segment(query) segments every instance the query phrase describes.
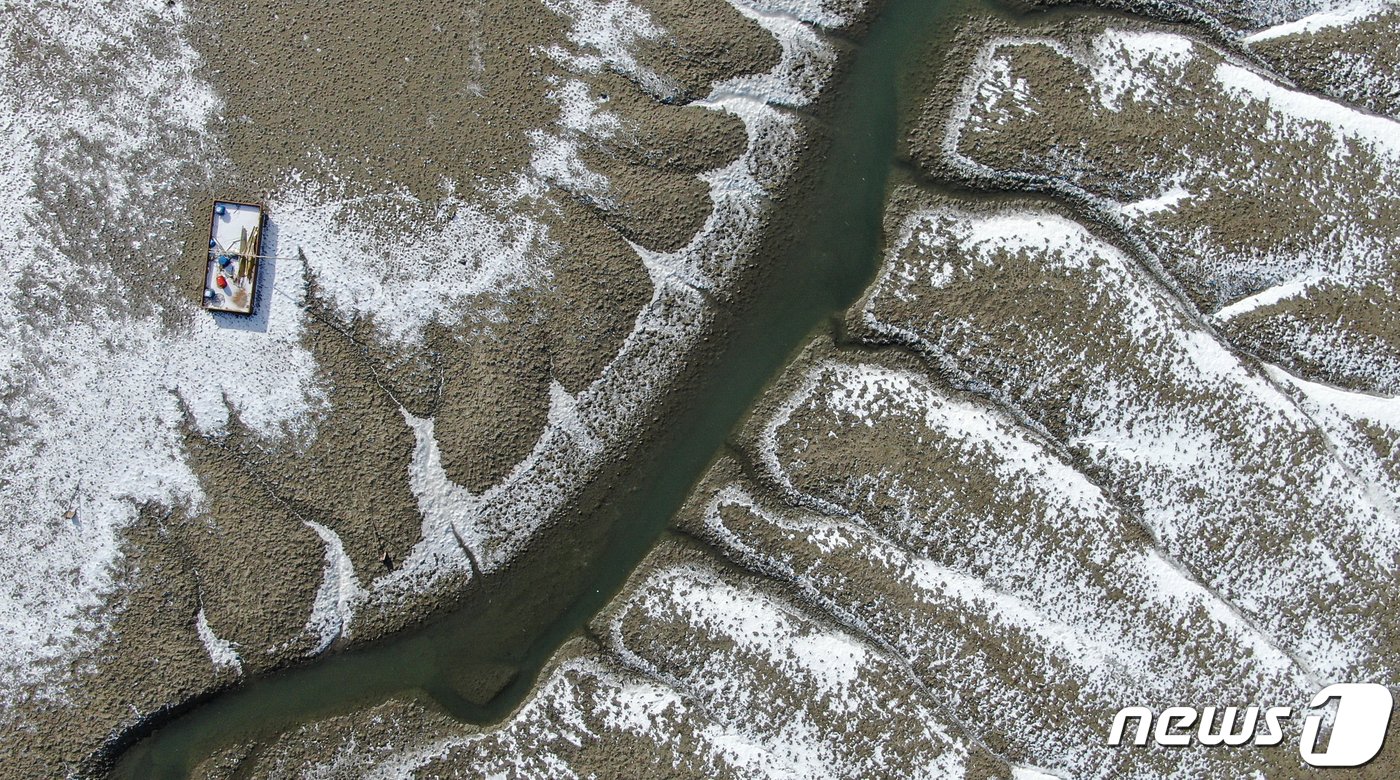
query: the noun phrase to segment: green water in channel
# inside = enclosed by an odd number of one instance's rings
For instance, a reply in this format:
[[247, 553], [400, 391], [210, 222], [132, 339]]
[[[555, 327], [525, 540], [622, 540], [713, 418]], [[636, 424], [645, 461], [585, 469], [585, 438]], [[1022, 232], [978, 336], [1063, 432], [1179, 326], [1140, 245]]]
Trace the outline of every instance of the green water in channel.
[[[499, 587], [487, 581], [462, 607], [429, 624], [364, 648], [333, 654], [246, 683], [191, 707], [125, 750], [111, 777], [133, 780], [174, 780], [188, 777], [197, 764], [224, 746], [272, 737], [298, 725], [403, 696], [421, 697], [464, 721], [487, 726], [505, 718], [527, 697], [541, 667], [604, 606], [658, 539], [747, 410], [805, 340], [853, 302], [873, 278], [879, 259], [883, 205], [894, 160], [901, 106], [902, 81], [924, 54], [938, 54], [958, 13], [978, 8], [981, 0], [889, 0], [857, 48], [826, 118], [831, 147], [812, 180], [816, 190], [796, 200], [795, 238], [770, 254], [771, 270], [683, 402], [664, 421], [665, 432], [619, 480], [595, 487], [593, 503], [582, 506], [577, 522], [607, 529], [598, 543], [573, 545], [567, 537], [545, 540], [546, 551], [517, 562]], [[482, 677], [499, 680], [481, 694]]]

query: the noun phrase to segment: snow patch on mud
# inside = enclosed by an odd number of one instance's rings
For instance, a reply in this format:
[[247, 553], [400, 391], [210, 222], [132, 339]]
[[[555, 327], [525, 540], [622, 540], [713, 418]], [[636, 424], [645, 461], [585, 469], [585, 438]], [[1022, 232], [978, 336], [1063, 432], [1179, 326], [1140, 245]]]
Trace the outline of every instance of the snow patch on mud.
[[[422, 446], [428, 428], [410, 419], [419, 437], [424, 472], [412, 475], [426, 516], [453, 517], [456, 531], [474, 552], [483, 571], [490, 571], [508, 561], [565, 498], [577, 475], [593, 468], [600, 453], [631, 431], [652, 400], [683, 365], [683, 358], [709, 326], [712, 312], [698, 290], [722, 290], [732, 284], [758, 239], [767, 197], [775, 186], [760, 181], [754, 170], [768, 161], [788, 157], [799, 140], [790, 117], [769, 103], [776, 98], [806, 106], [826, 79], [805, 57], [806, 45], [793, 42], [813, 40], [827, 53], [831, 47], [817, 40], [808, 25], [770, 16], [760, 17], [784, 43], [784, 56], [771, 75], [773, 84], [750, 76], [715, 85], [711, 95], [698, 105], [735, 114], [745, 123], [750, 143], [739, 159], [700, 177], [709, 183], [713, 208], [703, 227], [686, 246], [669, 253], [639, 251], [639, 256], [656, 283], [651, 301], [643, 308], [621, 349], [595, 382], [571, 396], [558, 387], [552, 392], [549, 422], [534, 449], [502, 482], [477, 497], [432, 476], [431, 451]], [[424, 576], [460, 569], [460, 565], [450, 569], [409, 566], [380, 580]], [[440, 529], [424, 538], [448, 549], [456, 545], [441, 520], [424, 520]], [[625, 66], [625, 60], [608, 60], [612, 65]]]
[[[144, 504], [197, 506], [203, 499], [199, 481], [184, 460], [183, 428], [215, 434], [236, 414], [252, 431], [270, 436], [305, 432], [321, 401], [312, 360], [299, 344], [304, 315], [295, 303], [272, 296], [254, 321], [201, 313], [162, 318], [157, 310], [179, 306], [168, 289], [152, 290], [160, 304], [129, 307], [117, 263], [142, 263], [161, 270], [178, 268], [173, 229], [185, 212], [178, 182], [207, 172], [189, 169], [210, 139], [205, 129], [220, 107], [209, 87], [194, 77], [199, 58], [181, 36], [184, 12], [154, 1], [53, 7], [38, 2], [8, 6], [0, 26], [0, 65], [8, 77], [0, 88], [0, 108], [7, 116], [0, 138], [0, 244], [6, 247], [6, 273], [0, 276], [0, 331], [4, 334], [3, 453], [0, 460], [0, 512], [8, 519], [0, 531], [0, 566], [6, 586], [0, 589], [0, 699], [11, 705], [19, 697], [58, 698], [71, 669], [88, 669], [107, 620], [94, 612], [112, 594], [122, 535]], [[76, 214], [63, 214], [51, 199], [63, 192], [90, 193]], [[294, 260], [279, 264], [276, 274], [293, 285], [304, 269]], [[101, 89], [82, 90], [83, 73], [104, 78]], [[34, 47], [28, 60], [13, 48], [22, 36]], [[122, 238], [103, 247], [88, 242], [113, 234]], [[82, 220], [79, 231], [64, 233], [69, 218]], [[62, 67], [62, 79], [45, 70]]]
[[421, 345], [424, 327], [433, 322], [456, 323], [468, 301], [486, 293], [502, 295], [548, 273], [544, 259], [557, 249], [541, 224], [523, 215], [494, 212], [449, 194], [435, 206], [441, 224], [421, 225], [411, 234], [382, 226], [414, 222], [425, 205], [407, 191], [349, 198], [334, 186], [304, 181], [300, 173], [291, 173], [285, 194], [272, 204], [284, 247], [298, 247], [321, 292], [341, 318], [367, 318], [387, 341], [402, 345]]
[[1292, 125], [1305, 132], [1315, 125], [1328, 131], [1336, 159], [1343, 159], [1351, 153], [1346, 147], [1349, 142], [1362, 143], [1372, 147], [1377, 153], [1385, 156], [1392, 165], [1400, 165], [1400, 122], [1389, 118], [1371, 115], [1327, 99], [1285, 87], [1243, 66], [1224, 61], [1215, 68], [1215, 78], [1227, 94], [1243, 103], [1265, 104], [1276, 114], [1284, 132]]
[[[608, 648], [628, 667], [639, 670], [698, 702], [711, 717], [776, 759], [779, 776], [805, 778], [857, 778], [882, 775], [897, 760], [902, 777], [962, 777], [967, 768], [967, 746], [947, 729], [924, 695], [910, 691], [905, 671], [882, 651], [844, 630], [830, 627], [792, 603], [747, 583], [727, 581], [708, 564], [675, 564], [652, 573], [624, 598], [623, 604], [609, 620]], [[886, 753], [896, 743], [899, 753]]]
[[625, 0], [542, 0], [546, 8], [570, 20], [572, 24], [569, 36], [576, 49], [570, 52], [559, 46], [550, 47], [547, 55], [579, 72], [595, 73], [610, 69], [629, 77], [638, 83], [655, 98], [668, 100], [680, 91], [672, 81], [637, 62], [632, 51], [639, 41], [656, 41], [668, 34], [651, 17], [647, 11]]
[[304, 522], [316, 532], [326, 546], [326, 561], [321, 584], [312, 606], [312, 613], [303, 632], [318, 637], [318, 643], [311, 654], [318, 654], [326, 649], [338, 638], [350, 635], [353, 604], [364, 592], [355, 573], [352, 561], [345, 552], [342, 541], [336, 533], [323, 525], [312, 521]]
[[242, 674], [242, 660], [233, 643], [217, 636], [208, 622], [205, 611], [202, 606], [196, 615], [196, 627], [197, 633], [214, 666], [219, 669], [226, 668], [232, 669], [235, 674]]
[[1255, 44], [1263, 41], [1296, 35], [1313, 34], [1327, 29], [1347, 26], [1396, 5], [1395, 0], [1364, 0], [1360, 2], [1341, 2], [1318, 12], [1294, 20], [1264, 28], [1241, 39], [1246, 44]]
[[[993, 398], [1092, 467], [1106, 490], [1135, 507], [1161, 549], [1232, 603], [1321, 679], [1383, 674], [1397, 662], [1384, 650], [1389, 624], [1359, 623], [1348, 607], [1321, 614], [1295, 607], [1299, 592], [1369, 604], [1385, 602], [1388, 592], [1377, 584], [1389, 576], [1400, 540], [1389, 504], [1376, 498], [1353, 466], [1338, 456], [1313, 418], [1265, 374], [1245, 364], [1124, 253], [1063, 217], [1026, 213], [983, 215], [937, 207], [908, 217], [863, 310], [872, 331], [920, 350], [959, 386]], [[1004, 321], [958, 304], [990, 283], [1011, 278], [1018, 288], [1002, 292], [1025, 306], [1025, 314]], [[1208, 536], [1221, 540], [1208, 546], [1197, 541]], [[1051, 322], [1040, 311], [1062, 312]]]
[[580, 777], [593, 775], [584, 755], [590, 746], [638, 740], [648, 748], [647, 760], [666, 765], [679, 776], [792, 777], [767, 747], [712, 719], [701, 706], [662, 683], [616, 666], [598, 655], [587, 655], [560, 663], [527, 702], [504, 723], [480, 734], [450, 737], [394, 755], [365, 776], [370, 780], [396, 780], [455, 757], [468, 757], [475, 772], [484, 777]]
[[1282, 301], [1306, 295], [1309, 289], [1324, 278], [1320, 273], [1308, 272], [1299, 276], [1239, 300], [1215, 312], [1213, 316], [1223, 323], [1262, 307], [1269, 306]]

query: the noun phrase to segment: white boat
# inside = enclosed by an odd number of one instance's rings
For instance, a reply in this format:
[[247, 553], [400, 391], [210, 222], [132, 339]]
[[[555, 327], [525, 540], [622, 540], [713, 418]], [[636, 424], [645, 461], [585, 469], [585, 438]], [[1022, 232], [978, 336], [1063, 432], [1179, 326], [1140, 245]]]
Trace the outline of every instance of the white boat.
[[252, 315], [256, 299], [258, 269], [261, 253], [264, 213], [261, 205], [228, 201], [215, 201], [211, 208], [208, 258], [202, 296], [204, 308], [212, 311], [246, 315]]

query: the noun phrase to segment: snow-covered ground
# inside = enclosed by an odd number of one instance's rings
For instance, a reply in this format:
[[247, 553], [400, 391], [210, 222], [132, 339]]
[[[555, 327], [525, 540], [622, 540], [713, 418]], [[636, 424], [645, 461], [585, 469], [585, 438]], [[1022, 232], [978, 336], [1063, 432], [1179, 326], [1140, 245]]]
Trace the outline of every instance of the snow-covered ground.
[[1400, 390], [1400, 376], [1392, 362], [1375, 356], [1396, 349], [1369, 326], [1357, 327], [1339, 318], [1336, 306], [1363, 313], [1377, 291], [1393, 290], [1400, 221], [1400, 123], [1297, 89], [1200, 41], [1180, 34], [1111, 27], [1062, 38], [993, 38], [978, 54], [944, 138], [943, 151], [951, 166], [1016, 185], [1047, 186], [1098, 211], [1102, 220], [1118, 226], [1168, 285], [1176, 285], [1205, 314], [1215, 314], [1239, 344], [1300, 372], [1355, 388], [1383, 392]]
[[713, 564], [664, 545], [657, 558], [669, 558], [637, 582], [609, 620], [606, 644], [556, 666], [533, 695], [505, 724], [484, 733], [434, 739], [381, 763], [367, 776], [383, 778], [448, 771], [454, 766], [526, 776], [582, 776], [617, 769], [620, 754], [631, 755], [629, 769], [638, 774], [672, 777], [867, 778], [897, 770], [904, 777], [955, 778], [970, 774], [972, 746], [943, 721], [932, 698], [905, 688], [911, 682], [900, 663], [876, 646], [817, 618], [748, 576], [725, 574]]
[[1392, 0], [1361, 0], [1287, 23], [1258, 30], [1242, 39], [1245, 45], [1273, 68], [1300, 84], [1358, 107], [1395, 118], [1400, 116], [1400, 54], [1393, 45], [1400, 23], [1400, 4]]
[[1264, 28], [1250, 34], [1243, 39], [1245, 43], [1252, 44], [1283, 37], [1319, 32], [1328, 29], [1346, 27], [1395, 7], [1395, 0], [1363, 0], [1359, 2], [1343, 2], [1328, 5], [1314, 13]]
[[[1318, 679], [1390, 679], [1398, 664], [1385, 649], [1396, 627], [1372, 614], [1387, 614], [1400, 527], [1388, 502], [1379, 502], [1331, 446], [1325, 431], [1278, 386], [1205, 329], [1138, 264], [1076, 223], [1052, 214], [1023, 211], [985, 215], [934, 208], [909, 216], [863, 312], [867, 326], [924, 352], [956, 383], [994, 398], [1061, 445], [1138, 515], [1164, 551], [1265, 629]], [[1335, 606], [1319, 613], [1313, 599]]]
[[[995, 38], [977, 54], [941, 148], [962, 173], [1071, 198], [1123, 234], [1117, 243], [1048, 207], [969, 209], [932, 202], [898, 217], [883, 271], [853, 320], [865, 337], [902, 345], [926, 362], [840, 357], [832, 350], [798, 361], [743, 444], [756, 472], [711, 484], [682, 525], [724, 561], [679, 542], [664, 543], [592, 627], [597, 643], [553, 668], [530, 699], [501, 726], [413, 743], [361, 763], [387, 777], [472, 763], [479, 771], [568, 776], [632, 754], [657, 774], [750, 777], [964, 776], [992, 766], [1020, 776], [1188, 777], [1231, 774], [1256, 760], [1201, 751], [1123, 753], [1103, 745], [1104, 718], [1124, 705], [1297, 704], [1325, 681], [1397, 681], [1395, 567], [1400, 550], [1400, 415], [1389, 393], [1400, 387], [1400, 366], [1327, 305], [1353, 313], [1394, 292], [1400, 123], [1305, 91], [1189, 35], [1112, 26], [1069, 39], [1056, 35]], [[0, 18], [0, 326], [4, 383], [0, 405], [0, 703], [60, 702], [110, 630], [126, 531], [145, 513], [199, 512], [207, 498], [185, 437], [224, 434], [236, 422], [274, 449], [314, 439], [331, 391], [308, 347], [304, 284], [314, 279], [327, 316], [389, 351], [422, 349], [430, 329], [550, 281], [550, 262], [568, 243], [540, 215], [557, 196], [610, 205], [615, 183], [586, 162], [585, 149], [630, 131], [588, 79], [620, 73], [657, 99], [680, 89], [638, 55], [670, 34], [640, 3], [545, 0], [567, 33], [538, 57], [559, 69], [546, 86], [558, 118], [528, 132], [529, 160], [494, 190], [445, 190], [435, 203], [395, 187], [368, 197], [319, 172], [286, 170], [263, 247], [278, 258], [253, 321], [200, 313], [178, 256], [189, 202], [222, 175], [221, 99], [201, 78], [184, 8], [153, 0], [58, 7], [26, 0]], [[597, 379], [572, 391], [550, 381], [544, 431], [498, 484], [475, 492], [448, 477], [435, 419], [398, 406], [413, 446], [404, 480], [421, 516], [421, 539], [390, 572], [356, 571], [346, 538], [312, 518], [297, 527], [325, 548], [299, 641], [314, 654], [355, 633], [358, 618], [440, 585], [503, 568], [648, 411], [712, 321], [708, 298], [738, 280], [763, 229], [762, 213], [804, 143], [798, 112], [820, 97], [839, 56], [824, 30], [846, 25], [853, 4], [812, 0], [732, 0], [782, 47], [773, 71], [716, 83], [696, 106], [737, 116], [749, 135], [744, 155], [702, 175], [712, 208], [699, 232], [674, 252], [632, 245], [654, 291]], [[1256, 49], [1375, 24], [1394, 5], [1293, 2], [1207, 7], [1262, 28], [1241, 41]], [[251, 649], [228, 640], [202, 604], [187, 625], [217, 674], [241, 674]], [[425, 212], [438, 218], [408, 233], [399, 228]]]
[[[308, 429], [322, 400], [313, 363], [300, 344], [303, 314], [293, 301], [273, 297], [263, 305], [264, 332], [243, 329], [219, 315], [161, 317], [175, 295], [167, 289], [136, 289], [123, 265], [152, 269], [143, 279], [171, 279], [181, 237], [171, 229], [183, 214], [183, 182], [201, 182], [209, 176], [201, 150], [220, 101], [194, 74], [197, 56], [178, 36], [184, 12], [154, 1], [55, 7], [45, 3], [10, 4], [0, 20], [0, 114], [0, 236], [5, 271], [0, 277], [0, 327], [3, 331], [3, 447], [0, 470], [0, 644], [0, 699], [9, 707], [24, 690], [42, 697], [57, 696], [75, 659], [85, 666], [107, 620], [96, 611], [112, 593], [123, 529], [135, 521], [141, 505], [197, 505], [202, 499], [200, 481], [184, 459], [182, 425], [208, 432], [222, 429], [233, 411], [254, 430], [273, 437]], [[291, 261], [278, 268], [282, 283], [295, 288], [303, 269]], [[174, 284], [196, 292], [201, 280], [192, 273]]]
[[[732, 113], [744, 122], [750, 141], [745, 153], [721, 169], [701, 175], [709, 186], [713, 210], [703, 226], [687, 245], [673, 252], [657, 252], [633, 245], [652, 280], [655, 292], [617, 355], [592, 384], [572, 396], [556, 385], [551, 395], [549, 422], [530, 455], [496, 486], [477, 496], [460, 487], [416, 488], [421, 506], [428, 500], [455, 519], [457, 532], [473, 546], [478, 565], [487, 573], [505, 565], [564, 501], [581, 465], [596, 463], [605, 443], [619, 441], [647, 412], [650, 402], [682, 366], [688, 350], [707, 329], [711, 313], [699, 291], [725, 289], [735, 281], [760, 234], [762, 210], [769, 194], [783, 179], [760, 182], [756, 171], [774, 161], [789, 160], [800, 142], [792, 117], [778, 106], [804, 107], [816, 98], [835, 52], [815, 36], [811, 23], [797, 16], [760, 14], [737, 2], [738, 10], [752, 16], [783, 45], [783, 58], [770, 74], [742, 77], [716, 85], [700, 106]], [[389, 603], [410, 584], [416, 588], [439, 577], [461, 576], [467, 564], [460, 556], [439, 556], [432, 567], [419, 567], [417, 551], [403, 571], [380, 579], [372, 599]], [[427, 452], [432, 427], [412, 420], [421, 452]], [[426, 485], [419, 473], [436, 473], [426, 460], [417, 461], [414, 483]], [[437, 544], [450, 551], [453, 541], [442, 536], [435, 542], [426, 537], [424, 545]], [[625, 69], [628, 61], [620, 59], [603, 64]], [[589, 124], [581, 122], [572, 132], [583, 132]]]

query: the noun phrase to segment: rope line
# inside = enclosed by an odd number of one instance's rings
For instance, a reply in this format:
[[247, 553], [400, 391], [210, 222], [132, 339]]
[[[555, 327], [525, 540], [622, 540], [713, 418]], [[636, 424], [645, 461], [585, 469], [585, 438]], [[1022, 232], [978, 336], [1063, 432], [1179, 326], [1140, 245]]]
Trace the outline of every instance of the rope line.
[[[313, 309], [314, 304], [307, 300], [304, 288], [298, 297], [282, 290], [275, 282], [265, 285], [261, 283], [263, 277], [259, 276], [259, 282], [256, 287], [281, 296], [290, 302], [302, 311], [340, 332], [344, 332], [339, 324], [321, 315]], [[280, 256], [268, 255], [261, 255], [253, 256], [258, 258], [291, 260], [304, 258], [304, 253], [299, 249], [297, 254]], [[216, 310], [211, 310], [220, 313], [230, 313]], [[255, 306], [257, 302], [256, 296], [254, 300]], [[270, 310], [266, 315], [271, 316]]]

